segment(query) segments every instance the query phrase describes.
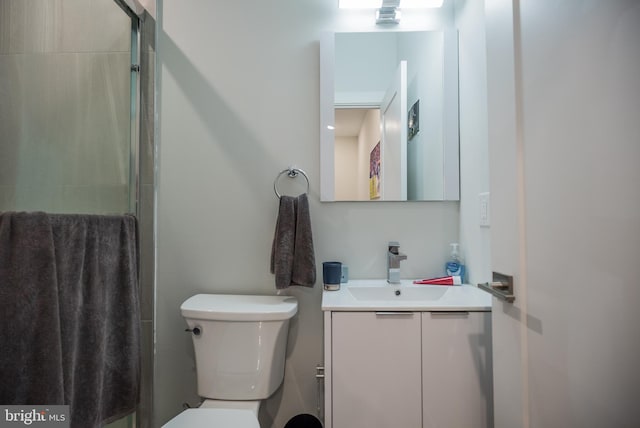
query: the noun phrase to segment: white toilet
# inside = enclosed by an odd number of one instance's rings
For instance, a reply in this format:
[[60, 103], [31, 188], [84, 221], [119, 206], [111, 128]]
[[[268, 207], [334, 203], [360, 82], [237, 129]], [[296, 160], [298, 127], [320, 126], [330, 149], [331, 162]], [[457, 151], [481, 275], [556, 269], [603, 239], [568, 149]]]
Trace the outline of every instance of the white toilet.
[[162, 428], [260, 428], [257, 417], [260, 402], [273, 394], [283, 381], [289, 321], [297, 312], [297, 299], [287, 296], [222, 295], [199, 294], [188, 298], [181, 306], [181, 311], [191, 331], [195, 352], [198, 394], [205, 399], [200, 407], [186, 410], [166, 423]]

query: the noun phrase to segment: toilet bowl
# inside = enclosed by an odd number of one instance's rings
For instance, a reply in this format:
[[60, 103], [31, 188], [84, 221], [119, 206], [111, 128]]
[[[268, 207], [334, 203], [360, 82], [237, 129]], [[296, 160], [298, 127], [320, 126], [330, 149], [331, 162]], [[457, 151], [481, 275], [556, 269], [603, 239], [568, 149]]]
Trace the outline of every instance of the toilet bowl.
[[257, 416], [261, 401], [272, 395], [283, 382], [289, 320], [297, 313], [297, 301], [294, 297], [282, 296], [229, 295], [198, 294], [187, 299], [181, 306], [181, 312], [186, 321], [192, 336], [195, 354], [198, 393], [204, 400], [200, 407], [185, 410], [165, 424], [162, 428], [259, 428]]

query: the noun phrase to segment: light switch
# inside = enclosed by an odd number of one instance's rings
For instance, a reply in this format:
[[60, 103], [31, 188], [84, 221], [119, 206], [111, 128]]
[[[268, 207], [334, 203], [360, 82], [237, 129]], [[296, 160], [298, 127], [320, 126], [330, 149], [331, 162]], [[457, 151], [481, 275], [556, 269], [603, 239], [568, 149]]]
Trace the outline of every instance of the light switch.
[[490, 196], [489, 192], [485, 192], [478, 195], [479, 199], [479, 225], [482, 227], [490, 227]]

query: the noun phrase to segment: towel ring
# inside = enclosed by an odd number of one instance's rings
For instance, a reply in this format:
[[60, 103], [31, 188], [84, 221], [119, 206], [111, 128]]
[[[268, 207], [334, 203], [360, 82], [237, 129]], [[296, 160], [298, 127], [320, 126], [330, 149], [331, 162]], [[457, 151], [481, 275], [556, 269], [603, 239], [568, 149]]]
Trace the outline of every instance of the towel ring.
[[274, 191], [277, 197], [281, 199], [281, 195], [278, 190], [277, 185], [280, 178], [283, 174], [287, 173], [288, 177], [293, 178], [300, 174], [305, 178], [307, 186], [307, 193], [309, 192], [310, 184], [309, 179], [307, 175], [303, 170], [296, 168], [289, 167], [289, 168], [282, 170], [277, 176], [274, 181]]

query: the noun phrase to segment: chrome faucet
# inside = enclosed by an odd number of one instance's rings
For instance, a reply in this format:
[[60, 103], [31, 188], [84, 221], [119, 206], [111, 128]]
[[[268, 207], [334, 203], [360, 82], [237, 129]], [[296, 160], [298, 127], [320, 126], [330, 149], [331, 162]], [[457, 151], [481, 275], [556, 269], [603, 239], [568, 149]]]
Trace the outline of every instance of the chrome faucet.
[[387, 282], [391, 284], [400, 284], [400, 262], [407, 259], [407, 255], [399, 252], [400, 244], [396, 241], [391, 241], [388, 243], [387, 262]]

